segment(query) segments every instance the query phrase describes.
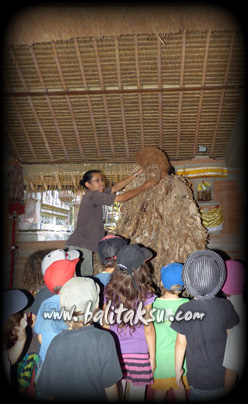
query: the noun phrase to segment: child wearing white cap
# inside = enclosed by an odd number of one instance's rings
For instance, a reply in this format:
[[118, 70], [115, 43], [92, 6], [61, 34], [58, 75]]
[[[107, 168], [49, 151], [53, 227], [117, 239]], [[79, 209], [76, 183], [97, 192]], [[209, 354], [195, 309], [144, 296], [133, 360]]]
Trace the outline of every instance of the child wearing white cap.
[[40, 399], [53, 399], [56, 401], [65, 401], [70, 402], [79, 401], [84, 402], [118, 400], [118, 396], [116, 382], [122, 378], [122, 374], [117, 355], [114, 340], [110, 333], [94, 326], [91, 321], [89, 316], [89, 322], [86, 317], [86, 309], [90, 303], [92, 314], [98, 308], [99, 300], [99, 285], [95, 283], [93, 279], [85, 277], [75, 277], [70, 280], [61, 288], [60, 295], [60, 306], [72, 314], [72, 318], [67, 321], [69, 328], [56, 336], [52, 341], [49, 347], [37, 384], [37, 393]]

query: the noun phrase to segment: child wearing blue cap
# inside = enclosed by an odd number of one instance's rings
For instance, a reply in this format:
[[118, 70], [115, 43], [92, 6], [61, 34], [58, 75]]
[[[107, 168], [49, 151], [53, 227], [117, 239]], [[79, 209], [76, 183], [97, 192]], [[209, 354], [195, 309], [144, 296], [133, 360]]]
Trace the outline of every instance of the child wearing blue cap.
[[[177, 401], [186, 401], [186, 396], [185, 391], [180, 390], [176, 383], [175, 364], [175, 345], [177, 333], [169, 327], [179, 306], [189, 301], [187, 298], [179, 297], [179, 295], [182, 291], [183, 287], [183, 282], [181, 277], [183, 265], [180, 263], [172, 263], [161, 268], [161, 297], [156, 298], [153, 304], [154, 313], [153, 314], [155, 319], [154, 324], [156, 336], [156, 362], [157, 366], [154, 373], [154, 383], [152, 387], [155, 391], [155, 401], [164, 401], [168, 391], [172, 388]], [[186, 376], [184, 376], [183, 380], [186, 389], [189, 389]], [[184, 363], [184, 369], [186, 374], [186, 363]]]

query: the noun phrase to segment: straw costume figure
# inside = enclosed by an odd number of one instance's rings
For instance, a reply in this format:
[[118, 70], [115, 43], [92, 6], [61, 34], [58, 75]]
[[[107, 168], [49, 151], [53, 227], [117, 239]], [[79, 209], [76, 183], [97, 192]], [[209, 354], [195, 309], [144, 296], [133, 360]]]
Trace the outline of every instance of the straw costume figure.
[[[127, 190], [138, 186], [144, 182], [144, 176], [146, 181], [160, 178], [160, 182], [151, 189], [147, 190], [146, 194], [142, 194], [120, 206], [121, 217], [117, 223], [115, 233], [120, 234], [124, 237], [130, 239], [132, 243], [142, 244], [152, 249], [157, 253], [156, 257], [153, 261], [155, 280], [159, 283], [161, 267], [173, 262], [184, 262], [191, 252], [198, 250], [205, 249], [207, 242], [207, 232], [202, 224], [199, 210], [194, 199], [193, 193], [187, 181], [184, 177], [172, 174], [173, 169], [166, 154], [161, 150], [154, 146], [148, 146], [141, 149], [136, 155], [136, 163], [145, 170], [125, 189]], [[135, 166], [134, 172], [139, 167]]]

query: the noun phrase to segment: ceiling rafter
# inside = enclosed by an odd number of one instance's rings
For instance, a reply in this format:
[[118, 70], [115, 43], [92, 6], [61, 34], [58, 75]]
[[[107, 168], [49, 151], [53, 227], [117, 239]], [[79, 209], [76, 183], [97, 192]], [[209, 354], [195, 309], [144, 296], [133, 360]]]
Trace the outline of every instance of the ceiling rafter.
[[[107, 99], [106, 94], [103, 91], [103, 99], [104, 106], [109, 135], [111, 152], [112, 152], [112, 156], [115, 157], [115, 150], [113, 138], [111, 123], [109, 113]], [[93, 41], [94, 51], [95, 51], [96, 59], [98, 74], [100, 82], [101, 89], [104, 91], [104, 84], [102, 71], [99, 53], [96, 39], [94, 36], [92, 40]]]
[[[69, 96], [68, 93], [65, 97], [67, 102], [68, 108], [71, 116], [72, 122], [78, 145], [81, 158], [84, 159], [84, 154], [82, 145], [76, 120], [73, 109], [71, 101]], [[63, 73], [59, 59], [59, 58], [56, 46], [54, 41], [52, 41], [51, 44], [56, 64], [59, 74], [63, 89], [65, 92], [67, 89], [66, 84], [64, 78]]]
[[[55, 114], [54, 111], [50, 98], [47, 94], [47, 91], [43, 78], [33, 47], [29, 47], [29, 51], [30, 53], [35, 67], [40, 81], [40, 83], [45, 94], [45, 98], [49, 108], [59, 139], [65, 156], [66, 160], [69, 161], [69, 157], [65, 144], [62, 133]], [[52, 159], [53, 161], [53, 156]]]
[[[90, 114], [91, 122], [95, 141], [97, 152], [98, 158], [101, 159], [101, 153], [100, 148], [96, 127], [94, 114], [91, 102], [90, 94], [86, 94], [87, 101]], [[82, 78], [84, 87], [86, 91], [89, 91], [87, 82], [84, 68], [83, 64], [82, 57], [77, 38], [74, 38], [73, 40], [76, 52], [79, 65]]]
[[144, 139], [144, 133], [143, 116], [142, 97], [142, 95], [140, 91], [141, 89], [140, 71], [139, 66], [139, 58], [138, 43], [138, 39], [137, 35], [134, 35], [134, 39], [135, 57], [136, 74], [137, 80], [137, 87], [139, 91], [138, 93], [139, 109], [140, 132], [141, 136], [141, 146], [143, 147], [145, 146]]
[[149, 86], [147, 89], [144, 85], [140, 88], [134, 88], [134, 85], [130, 88], [125, 88], [121, 89], [117, 88], [93, 89], [84, 90], [80, 89], [76, 90], [65, 90], [67, 91], [60, 90], [39, 91], [4, 91], [2, 96], [9, 97], [7, 96], [22, 97], [28, 96], [35, 97], [43, 97], [44, 95], [53, 96], [65, 96], [96, 95], [128, 94], [132, 94], [155, 93], [160, 93], [158, 92], [167, 93], [192, 92], [193, 91], [207, 91], [228, 90], [242, 89], [246, 86], [242, 84], [240, 85], [204, 85], [206, 86], [196, 85], [192, 86], [188, 85], [184, 85], [183, 87], [177, 86], [170, 86], [161, 88]]
[[[159, 115], [158, 113], [159, 119], [159, 146], [162, 150], [163, 146], [163, 105], [162, 92], [159, 92], [158, 94], [159, 106], [158, 104]], [[162, 64], [161, 60], [162, 50], [162, 43], [160, 38], [158, 36], [157, 41], [157, 58], [158, 78], [158, 88], [162, 88]]]
[[[120, 94], [120, 102], [122, 121], [123, 129], [124, 141], [125, 145], [126, 157], [129, 158], [129, 151], [128, 140], [126, 123], [125, 112], [124, 99], [123, 94]], [[115, 49], [116, 61], [117, 71], [118, 85], [119, 89], [123, 89], [122, 88], [121, 67], [120, 62], [119, 45], [118, 38], [115, 37], [114, 39], [115, 45]]]
[[[182, 91], [179, 92], [178, 109], [177, 127], [177, 131], [176, 150], [176, 157], [178, 160], [179, 156], [180, 147], [181, 127], [181, 119], [182, 103], [182, 99], [183, 95]], [[182, 51], [181, 62], [180, 79], [180, 83], [179, 85], [181, 89], [183, 87], [184, 77], [185, 58], [186, 48], [186, 32], [184, 29], [182, 37]]]
[[[196, 124], [195, 138], [194, 140], [193, 153], [195, 156], [197, 146], [199, 130], [200, 120], [202, 108], [204, 91], [205, 90], [201, 90], [200, 92], [198, 110]], [[201, 85], [203, 88], [205, 85], [207, 67], [207, 64], [209, 51], [211, 36], [211, 31], [209, 30], [207, 34], [206, 41], [204, 58]]]
[[[50, 148], [46, 134], [41, 123], [40, 119], [33, 102], [31, 97], [29, 96], [28, 95], [27, 99], [31, 108], [32, 112], [33, 113], [38, 127], [42, 136], [43, 141], [49, 156], [52, 161], [53, 159], [53, 154]], [[26, 92], [28, 89], [24, 78], [18, 62], [15, 55], [13, 48], [11, 48], [10, 52], [19, 77], [23, 87]]]
[[[38, 159], [35, 152], [34, 148], [29, 135], [26, 129], [26, 127], [20, 111], [18, 105], [14, 96], [12, 97], [11, 97], [15, 110], [21, 125], [23, 131], [29, 146], [34, 162], [38, 163]], [[10, 90], [10, 86], [8, 82], [6, 75], [4, 78], [8, 90]]]
[[20, 154], [17, 146], [14, 140], [12, 134], [11, 136], [11, 132], [8, 126], [6, 121], [4, 120], [3, 119], [3, 124], [5, 128], [6, 132], [7, 133], [13, 148], [14, 149], [17, 156], [17, 159], [20, 161], [22, 161], [22, 158]]
[[[225, 95], [225, 88], [223, 88], [221, 94], [218, 112], [214, 133], [211, 146], [210, 153], [209, 152], [210, 158], [213, 154], [217, 135], [218, 132], [221, 115], [223, 103]], [[224, 80], [224, 87], [227, 83], [228, 77], [231, 63], [233, 50], [235, 38], [235, 30], [232, 34], [230, 45], [229, 53], [226, 68]]]

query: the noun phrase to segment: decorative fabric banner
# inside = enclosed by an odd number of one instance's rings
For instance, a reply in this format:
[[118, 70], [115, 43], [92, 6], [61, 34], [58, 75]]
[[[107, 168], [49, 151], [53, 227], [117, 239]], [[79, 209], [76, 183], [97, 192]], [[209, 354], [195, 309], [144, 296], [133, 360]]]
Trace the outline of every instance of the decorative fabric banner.
[[226, 177], [227, 175], [227, 169], [226, 167], [216, 166], [207, 166], [205, 167], [194, 167], [182, 168], [177, 170], [177, 174], [180, 175], [190, 178], [205, 177]]

